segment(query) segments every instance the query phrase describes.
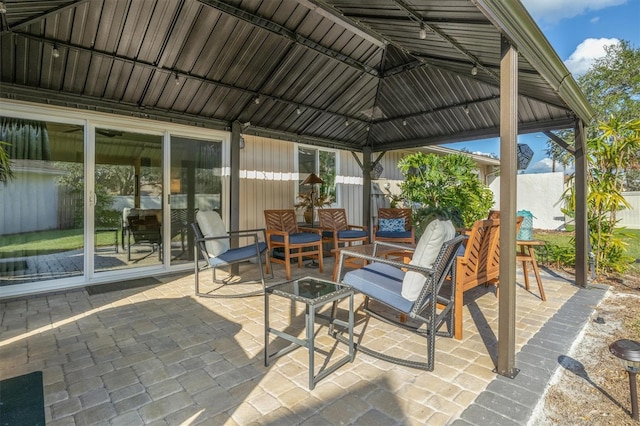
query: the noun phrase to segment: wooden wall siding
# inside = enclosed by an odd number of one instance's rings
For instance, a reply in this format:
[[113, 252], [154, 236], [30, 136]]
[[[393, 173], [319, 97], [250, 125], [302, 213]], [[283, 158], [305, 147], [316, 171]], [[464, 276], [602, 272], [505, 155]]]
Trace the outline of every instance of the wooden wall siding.
[[[362, 172], [360, 167], [350, 151], [339, 151], [340, 165], [340, 169], [337, 173], [338, 200], [338, 206], [344, 208], [346, 211], [349, 224], [362, 225]], [[361, 161], [362, 157], [361, 153], [356, 154]]]
[[245, 229], [261, 228], [265, 226], [263, 211], [267, 209], [280, 209], [293, 208], [294, 201], [294, 145], [290, 142], [281, 141], [253, 136], [245, 136], [245, 148], [241, 150], [240, 171], [240, 228]]
[[[240, 171], [240, 228], [245, 229], [264, 227], [263, 209], [282, 209], [293, 208], [295, 189], [294, 154], [297, 147], [295, 143], [248, 135], [244, 135], [245, 147], [241, 152]], [[363, 181], [361, 169], [350, 151], [338, 151], [339, 169], [336, 177], [338, 200], [338, 207], [346, 208], [349, 224], [362, 225], [362, 185]], [[398, 161], [408, 152], [399, 151], [386, 153], [381, 160], [383, 171], [381, 178], [396, 181], [402, 180], [402, 175], [397, 167]], [[358, 158], [362, 160], [362, 153], [357, 153]], [[374, 153], [373, 160], [379, 154]]]

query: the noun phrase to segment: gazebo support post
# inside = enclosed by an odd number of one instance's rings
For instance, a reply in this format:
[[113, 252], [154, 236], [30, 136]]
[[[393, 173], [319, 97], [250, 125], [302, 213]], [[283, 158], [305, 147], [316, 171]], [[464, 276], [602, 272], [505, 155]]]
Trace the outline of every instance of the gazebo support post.
[[[232, 127], [230, 149], [230, 193], [228, 210], [229, 214], [229, 231], [239, 231], [239, 225], [240, 199], [239, 191], [240, 185], [240, 142], [242, 127], [240, 122], [237, 120], [232, 123]], [[239, 264], [231, 264], [231, 273], [237, 275], [239, 271]], [[238, 247], [238, 237], [230, 238], [231, 247]]]
[[498, 306], [499, 323], [498, 328], [498, 356], [496, 372], [501, 375], [511, 378], [515, 377], [519, 371], [515, 366], [515, 317], [516, 235], [515, 231], [516, 219], [517, 185], [518, 88], [518, 52], [503, 35], [501, 41], [500, 84], [500, 168], [501, 172], [500, 197], [501, 224], [500, 229], [500, 288]]
[[371, 233], [372, 228], [371, 217], [371, 170], [373, 169], [372, 164], [372, 150], [370, 146], [365, 146], [362, 151], [363, 157], [362, 165], [363, 177], [363, 190], [362, 207], [363, 205], [362, 214], [362, 222]]
[[577, 119], [575, 126], [575, 203], [576, 207], [575, 218], [575, 245], [576, 250], [575, 271], [575, 284], [585, 288], [588, 283], [589, 239], [589, 234], [587, 216], [587, 172], [588, 168], [585, 130], [583, 120]]

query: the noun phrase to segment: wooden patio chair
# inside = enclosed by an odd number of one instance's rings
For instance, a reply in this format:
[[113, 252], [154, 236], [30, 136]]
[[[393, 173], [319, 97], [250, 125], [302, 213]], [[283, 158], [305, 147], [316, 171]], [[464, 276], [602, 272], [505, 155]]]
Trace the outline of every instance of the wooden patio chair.
[[[319, 268], [319, 272], [323, 272], [323, 259], [321, 230], [313, 228], [299, 228], [297, 222], [294, 209], [283, 209], [281, 210], [265, 210], [264, 212], [266, 227], [266, 235], [270, 260], [271, 262], [284, 264], [286, 273], [286, 279], [291, 280], [291, 258], [297, 258], [299, 267], [302, 267], [302, 258], [307, 257], [317, 259]], [[283, 249], [283, 260], [274, 256], [274, 249]], [[267, 263], [267, 273], [271, 264]]]
[[415, 244], [415, 231], [412, 225], [412, 210], [408, 208], [378, 208], [378, 224], [374, 227], [373, 238], [374, 241], [383, 241], [395, 243], [402, 243]]
[[[345, 209], [339, 208], [318, 209], [319, 226], [322, 231], [322, 236], [323, 242], [331, 243], [334, 249], [344, 246], [350, 246], [354, 243], [360, 242], [362, 244], [367, 244], [368, 240], [367, 228], [363, 226], [351, 225], [347, 223], [347, 217]], [[336, 261], [338, 255], [336, 253]]]
[[[435, 220], [430, 223], [415, 249], [413, 258], [408, 264], [389, 259], [341, 249], [339, 272], [345, 257], [358, 257], [369, 264], [360, 269], [348, 272], [341, 281], [365, 295], [364, 309], [366, 314], [382, 321], [410, 331], [427, 340], [426, 361], [408, 357], [398, 357], [366, 347], [362, 342], [364, 338], [364, 330], [356, 346], [356, 350], [386, 361], [409, 367], [432, 371], [434, 367], [435, 347], [436, 336], [453, 337], [454, 297], [458, 294], [455, 290], [455, 268], [457, 251], [464, 240], [463, 236], [455, 237], [455, 230], [450, 221]], [[383, 311], [369, 306], [371, 301], [384, 305]], [[376, 241], [375, 246], [407, 247]], [[395, 318], [398, 312], [407, 316], [409, 320], [404, 322]], [[422, 345], [416, 345], [406, 350], [411, 351], [415, 346], [421, 349]], [[337, 338], [344, 339], [341, 335], [335, 334]], [[335, 305], [331, 315], [335, 315]], [[446, 331], [441, 329], [446, 325]]]
[[[476, 221], [468, 234], [468, 237], [464, 244], [465, 248], [464, 253], [457, 258], [456, 277], [455, 318], [455, 339], [463, 339], [463, 296], [464, 292], [480, 285], [487, 285], [492, 284], [496, 285], [496, 295], [498, 286], [500, 265], [500, 219], [487, 219]], [[516, 233], [524, 218], [520, 216], [516, 219]]]
[[[202, 297], [217, 298], [230, 298], [252, 296], [263, 294], [265, 286], [265, 279], [262, 266], [262, 255], [267, 249], [265, 229], [254, 229], [228, 232], [218, 213], [214, 211], [199, 211], [196, 215], [196, 222], [191, 224], [195, 236], [194, 249], [194, 258], [195, 294]], [[230, 280], [216, 280], [216, 268], [248, 261], [256, 258], [260, 274], [261, 290], [239, 293], [224, 294], [200, 291], [199, 272], [207, 269], [212, 269], [212, 282], [224, 285], [230, 284]], [[248, 238], [252, 243], [240, 247], [230, 248], [230, 240], [239, 238]], [[205, 265], [200, 267], [200, 254], [205, 261]], [[269, 267], [269, 257], [266, 261], [268, 273]]]

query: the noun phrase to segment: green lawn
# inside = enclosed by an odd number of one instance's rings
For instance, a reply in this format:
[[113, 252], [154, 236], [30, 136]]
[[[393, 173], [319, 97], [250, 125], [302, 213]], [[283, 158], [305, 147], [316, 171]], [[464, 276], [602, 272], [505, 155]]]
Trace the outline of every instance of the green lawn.
[[[537, 230], [534, 233], [534, 239], [542, 240], [548, 243], [548, 244], [563, 247], [569, 247], [571, 244], [570, 240], [573, 236], [572, 232], [545, 231]], [[640, 259], [640, 230], [636, 229], [626, 229], [625, 232], [632, 235], [632, 237], [628, 239], [627, 254], [635, 259]], [[640, 271], [640, 263], [636, 263], [632, 265], [632, 270]]]
[[[52, 230], [0, 236], [0, 258], [29, 256], [49, 254], [64, 251], [80, 249], [84, 246], [83, 229], [69, 229], [65, 230]], [[96, 233], [97, 243], [98, 246], [108, 246], [114, 244], [114, 232]]]

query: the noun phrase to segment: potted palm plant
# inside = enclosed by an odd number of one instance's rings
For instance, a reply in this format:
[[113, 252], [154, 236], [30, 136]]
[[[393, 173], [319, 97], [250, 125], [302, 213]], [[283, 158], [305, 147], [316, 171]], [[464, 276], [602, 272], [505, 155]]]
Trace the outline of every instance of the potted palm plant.
[[330, 195], [321, 195], [317, 196], [311, 192], [307, 192], [303, 193], [298, 193], [298, 202], [293, 206], [299, 209], [303, 209], [304, 218], [306, 223], [310, 224], [313, 223], [314, 208], [318, 208], [332, 205], [334, 201], [333, 197]]

